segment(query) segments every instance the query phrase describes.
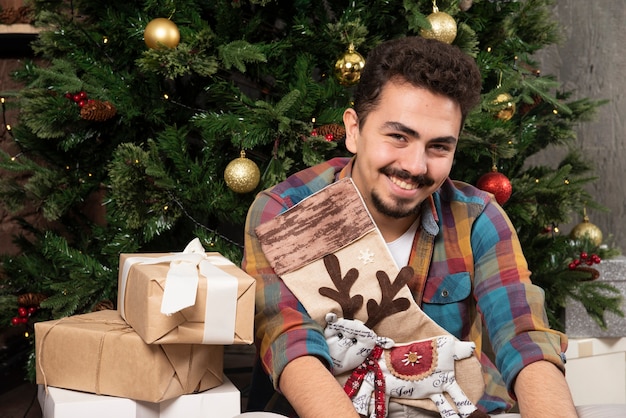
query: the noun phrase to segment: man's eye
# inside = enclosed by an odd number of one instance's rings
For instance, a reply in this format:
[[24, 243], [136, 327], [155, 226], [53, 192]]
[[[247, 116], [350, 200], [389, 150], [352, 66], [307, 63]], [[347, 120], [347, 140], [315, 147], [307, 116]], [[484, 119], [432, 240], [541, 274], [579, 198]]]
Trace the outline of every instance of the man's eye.
[[434, 144], [433, 143], [432, 148], [439, 151], [448, 151], [450, 150], [450, 146], [446, 144]]

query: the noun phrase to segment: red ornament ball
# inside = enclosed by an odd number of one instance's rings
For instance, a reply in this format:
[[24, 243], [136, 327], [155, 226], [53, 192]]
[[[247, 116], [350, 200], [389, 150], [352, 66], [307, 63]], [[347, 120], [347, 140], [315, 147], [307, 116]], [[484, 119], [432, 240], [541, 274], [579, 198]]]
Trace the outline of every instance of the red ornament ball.
[[480, 189], [493, 194], [498, 204], [503, 205], [510, 197], [512, 193], [512, 186], [510, 180], [503, 174], [496, 171], [492, 171], [480, 177], [476, 185]]

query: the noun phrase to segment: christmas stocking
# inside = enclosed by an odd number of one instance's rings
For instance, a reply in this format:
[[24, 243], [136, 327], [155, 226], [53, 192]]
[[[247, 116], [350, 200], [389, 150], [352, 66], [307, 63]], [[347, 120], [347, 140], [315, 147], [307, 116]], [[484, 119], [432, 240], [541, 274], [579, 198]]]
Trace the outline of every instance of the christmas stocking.
[[[324, 328], [339, 382], [348, 384], [344, 387], [360, 413], [365, 413], [372, 393], [377, 400], [372, 416], [385, 416], [383, 398], [388, 402], [390, 397], [397, 401], [432, 410], [447, 416], [481, 416], [474, 406], [484, 389], [481, 367], [473, 352], [473, 343], [459, 341], [429, 318], [416, 303], [407, 284], [414, 274], [411, 267], [398, 268], [352, 180], [348, 178], [334, 183], [302, 201], [287, 211], [256, 229], [264, 254], [276, 272], [307, 310], [310, 316]], [[359, 351], [356, 363], [350, 351]], [[346, 344], [348, 334], [352, 343]], [[347, 345], [350, 350], [341, 352]]]

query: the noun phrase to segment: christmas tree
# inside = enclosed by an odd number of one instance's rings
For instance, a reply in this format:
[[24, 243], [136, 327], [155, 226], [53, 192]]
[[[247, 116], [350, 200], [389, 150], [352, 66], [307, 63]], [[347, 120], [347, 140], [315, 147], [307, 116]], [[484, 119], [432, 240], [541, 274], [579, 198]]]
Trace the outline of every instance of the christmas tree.
[[116, 305], [119, 253], [181, 251], [189, 240], [198, 236], [207, 250], [218, 251], [238, 264], [242, 254], [242, 227], [247, 209], [256, 193], [300, 169], [348, 152], [343, 147], [342, 111], [348, 106], [368, 51], [383, 40], [410, 35], [424, 36], [455, 44], [476, 59], [483, 75], [482, 105], [467, 118], [451, 177], [474, 184], [494, 194], [516, 226], [535, 281], [546, 290], [548, 311], [554, 327], [562, 328], [561, 313], [569, 296], [580, 301], [602, 326], [605, 312], [621, 313], [616, 288], [591, 280], [597, 273], [592, 265], [617, 252], [609, 246], [603, 246], [592, 223], [573, 238], [556, 230], [587, 208], [599, 208], [583, 187], [594, 181], [592, 165], [572, 148], [556, 169], [528, 164], [529, 158], [550, 146], [571, 147], [577, 124], [589, 121], [602, 100], [572, 99], [553, 76], [543, 75], [532, 54], [559, 40], [558, 28], [550, 14], [550, 0], [389, 0], [360, 1], [308, 0], [156, 1], [122, 2], [34, 0], [35, 24], [41, 31], [31, 48], [46, 64], [27, 63], [14, 76], [26, 86], [2, 104], [19, 108], [19, 123], [7, 130], [21, 151], [0, 154], [0, 167], [16, 174], [2, 178], [0, 192], [4, 206], [16, 213], [26, 204], [36, 208], [45, 222], [44, 228], [20, 219], [25, 234], [14, 237], [22, 253], [4, 258], [0, 303], [0, 321], [29, 329], [34, 321], [61, 317]]

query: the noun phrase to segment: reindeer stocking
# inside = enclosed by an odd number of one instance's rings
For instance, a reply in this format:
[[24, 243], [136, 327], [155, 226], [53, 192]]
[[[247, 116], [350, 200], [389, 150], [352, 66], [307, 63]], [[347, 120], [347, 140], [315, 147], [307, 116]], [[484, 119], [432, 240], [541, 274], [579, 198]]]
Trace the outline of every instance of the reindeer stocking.
[[[407, 284], [414, 274], [411, 267], [398, 268], [351, 179], [336, 182], [304, 200], [294, 207], [256, 229], [264, 254], [276, 272], [307, 310], [310, 316], [324, 328], [337, 378], [351, 397], [358, 413], [378, 418], [386, 417], [388, 399], [436, 411], [447, 417], [472, 417], [487, 416], [476, 409], [475, 403], [483, 393], [484, 385], [480, 364], [473, 354], [474, 343], [459, 341], [425, 315], [413, 298]], [[373, 393], [375, 408], [369, 410]]]

